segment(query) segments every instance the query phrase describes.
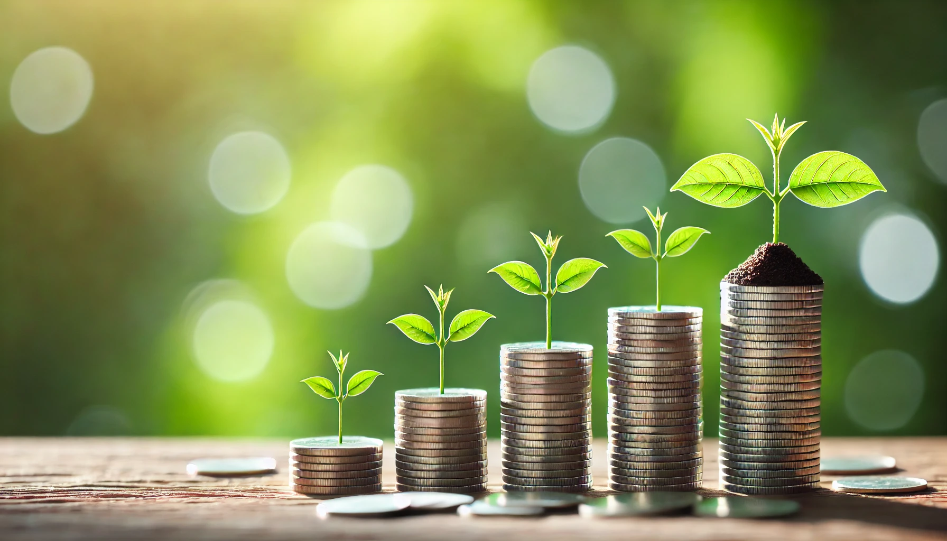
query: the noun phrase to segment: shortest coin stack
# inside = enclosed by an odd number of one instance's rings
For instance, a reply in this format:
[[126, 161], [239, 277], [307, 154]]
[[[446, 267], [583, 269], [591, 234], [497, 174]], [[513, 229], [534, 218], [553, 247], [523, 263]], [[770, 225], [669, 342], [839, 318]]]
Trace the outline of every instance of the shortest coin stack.
[[355, 436], [346, 436], [340, 444], [337, 436], [298, 439], [291, 441], [289, 455], [289, 483], [294, 491], [301, 494], [334, 496], [371, 493], [380, 491], [382, 484], [382, 470], [383, 442], [378, 439]]
[[485, 492], [487, 483], [486, 390], [447, 388], [442, 395], [437, 387], [397, 391], [395, 407], [395, 439], [397, 489], [404, 492], [427, 491], [462, 493]]

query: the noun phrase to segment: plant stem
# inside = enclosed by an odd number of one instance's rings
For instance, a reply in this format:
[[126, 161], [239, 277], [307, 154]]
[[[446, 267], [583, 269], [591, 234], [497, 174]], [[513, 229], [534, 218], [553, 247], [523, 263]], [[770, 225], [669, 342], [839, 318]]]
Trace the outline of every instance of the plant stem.
[[779, 209], [781, 200], [780, 191], [779, 164], [779, 153], [773, 150], [773, 171], [774, 177], [773, 184], [774, 188], [773, 193], [773, 202], [774, 206], [773, 217], [773, 242], [774, 244], [779, 242]]
[[773, 243], [775, 244], [779, 242], [779, 232], [780, 210], [780, 206], [781, 200], [777, 198], [773, 201], [774, 206], [773, 217], [774, 215], [773, 236]]
[[338, 405], [338, 442], [341, 446], [342, 442], [342, 403], [344, 399], [342, 396], [343, 382], [343, 374], [344, 370], [339, 370], [339, 387], [337, 399]]
[[440, 326], [439, 324], [440, 330], [438, 344], [440, 356], [440, 395], [444, 394], [445, 385], [444, 381], [445, 377], [444, 350], [447, 342], [443, 340], [444, 334], [444, 309], [440, 309]]
[[656, 262], [656, 311], [661, 312], [660, 280], [660, 265], [662, 257], [660, 254], [661, 246], [661, 236], [663, 224], [655, 227], [656, 235], [656, 245], [654, 258]]
[[551, 349], [551, 300], [552, 296], [551, 277], [551, 257], [546, 257], [546, 291], [544, 295], [546, 299], [546, 349]]

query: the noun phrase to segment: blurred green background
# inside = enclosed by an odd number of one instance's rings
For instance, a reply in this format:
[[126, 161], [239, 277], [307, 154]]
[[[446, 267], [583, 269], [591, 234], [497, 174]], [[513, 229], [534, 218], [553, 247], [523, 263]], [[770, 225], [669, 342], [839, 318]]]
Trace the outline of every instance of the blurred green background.
[[712, 231], [690, 253], [663, 265], [664, 302], [704, 307], [705, 433], [715, 435], [718, 410], [718, 281], [771, 236], [771, 206], [763, 199], [736, 210], [710, 208], [668, 189], [691, 163], [708, 154], [731, 151], [749, 157], [771, 179], [770, 153], [746, 117], [769, 124], [773, 114], [807, 122], [783, 152], [783, 183], [797, 162], [819, 150], [843, 150], [866, 160], [889, 190], [846, 207], [824, 211], [791, 199], [782, 206], [782, 238], [825, 280], [823, 418], [824, 434], [947, 434], [947, 369], [944, 362], [945, 290], [940, 264], [941, 234], [947, 227], [947, 6], [943, 2], [529, 1], [59, 1], [0, 1], [0, 435], [76, 434], [306, 436], [335, 431], [335, 405], [314, 395], [299, 379], [334, 373], [326, 349], [351, 351], [351, 367], [385, 372], [367, 393], [345, 404], [346, 432], [392, 438], [394, 390], [437, 384], [437, 349], [412, 343], [386, 321], [402, 313], [437, 314], [422, 285], [456, 287], [448, 313], [479, 307], [496, 315], [475, 338], [447, 348], [447, 384], [489, 389], [490, 435], [498, 436], [499, 344], [544, 338], [543, 301], [514, 292], [487, 269], [510, 258], [543, 265], [529, 231], [564, 235], [556, 263], [584, 255], [608, 264], [583, 290], [554, 299], [553, 338], [595, 345], [594, 431], [605, 436], [605, 326], [608, 306], [653, 303], [653, 265], [624, 253], [605, 233], [625, 226], [651, 232], [640, 205], [668, 210], [668, 229], [697, 224]]

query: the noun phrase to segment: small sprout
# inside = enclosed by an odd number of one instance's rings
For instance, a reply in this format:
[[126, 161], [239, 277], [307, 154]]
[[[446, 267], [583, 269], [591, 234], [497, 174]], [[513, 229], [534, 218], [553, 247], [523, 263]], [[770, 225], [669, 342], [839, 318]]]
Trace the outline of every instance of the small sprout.
[[660, 280], [660, 271], [661, 261], [666, 257], [676, 257], [687, 253], [696, 243], [703, 234], [711, 234], [706, 230], [698, 227], [688, 226], [677, 229], [669, 236], [665, 244], [664, 254], [660, 254], [661, 236], [664, 223], [667, 213], [661, 214], [659, 207], [654, 215], [645, 207], [656, 233], [656, 249], [652, 249], [650, 242], [646, 235], [638, 231], [629, 229], [612, 231], [606, 235], [614, 238], [626, 251], [639, 258], [653, 258], [656, 263], [656, 310], [661, 311]]
[[527, 263], [516, 261], [507, 262], [497, 266], [489, 271], [497, 274], [508, 284], [516, 290], [527, 295], [542, 295], [546, 300], [546, 348], [551, 349], [551, 299], [557, 293], [567, 293], [580, 289], [589, 281], [599, 268], [606, 268], [604, 264], [588, 258], [578, 258], [567, 261], [559, 269], [555, 278], [555, 284], [552, 283], [551, 262], [558, 248], [561, 236], [553, 237], [550, 230], [545, 240], [531, 232], [546, 260], [546, 286], [544, 290], [538, 272]]
[[444, 320], [447, 306], [453, 290], [443, 291], [442, 285], [436, 294], [430, 287], [425, 286], [439, 312], [440, 330], [438, 335], [431, 323], [425, 317], [415, 314], [407, 314], [397, 317], [387, 323], [395, 325], [409, 338], [418, 343], [425, 345], [434, 344], [438, 346], [440, 354], [440, 394], [444, 394], [445, 384], [444, 349], [448, 342], [459, 342], [471, 337], [480, 329], [485, 322], [495, 316], [481, 310], [471, 309], [465, 310], [457, 314], [451, 322], [446, 337], [444, 331]]
[[348, 397], [362, 394], [371, 386], [377, 376], [384, 374], [373, 370], [364, 370], [357, 373], [348, 380], [347, 388], [344, 394], [342, 393], [343, 385], [343, 376], [348, 360], [348, 355], [341, 352], [338, 357], [328, 352], [338, 374], [339, 390], [337, 391], [332, 381], [327, 378], [319, 376], [314, 376], [300, 381], [306, 384], [318, 395], [327, 399], [335, 399], [338, 403], [338, 432], [339, 444], [342, 444], [342, 404]]
[[704, 158], [689, 168], [670, 190], [681, 191], [695, 199], [710, 205], [726, 208], [735, 208], [749, 203], [763, 193], [773, 202], [773, 243], [779, 242], [779, 227], [780, 203], [790, 191], [806, 204], [824, 208], [833, 208], [851, 203], [875, 191], [886, 191], [875, 173], [859, 158], [839, 151], [823, 151], [804, 159], [791, 173], [788, 185], [782, 189], [779, 171], [779, 159], [786, 142], [805, 122], [799, 122], [785, 129], [785, 118], [780, 125], [777, 115], [770, 130], [755, 121], [748, 119], [760, 133], [771, 150], [774, 175], [772, 192], [767, 188], [760, 170], [746, 158], [735, 154], [718, 154]]

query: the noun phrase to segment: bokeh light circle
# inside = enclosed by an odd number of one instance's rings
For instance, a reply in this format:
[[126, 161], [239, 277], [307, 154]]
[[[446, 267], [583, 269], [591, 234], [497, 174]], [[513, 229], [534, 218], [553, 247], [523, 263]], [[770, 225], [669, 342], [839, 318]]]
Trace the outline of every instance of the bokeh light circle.
[[911, 420], [918, 408], [923, 397], [925, 384], [923, 370], [918, 361], [905, 352], [896, 350], [884, 350], [873, 353], [861, 360], [852, 370], [847, 379], [844, 393], [846, 409], [851, 419], [860, 425], [872, 430], [881, 431], [893, 430], [904, 426]]
[[889, 302], [903, 304], [918, 300], [931, 288], [937, 275], [939, 264], [939, 249], [934, 235], [924, 222], [912, 215], [901, 213], [890, 213], [877, 218], [866, 230], [861, 240], [859, 259], [861, 273], [866, 284], [874, 294]]
[[372, 256], [364, 235], [358, 230], [346, 224], [334, 222], [320, 222], [309, 225], [294, 241], [287, 254], [286, 273], [290, 287], [297, 297], [311, 307], [326, 309], [339, 309], [353, 304], [363, 297], [371, 281], [372, 269]]
[[256, 131], [249, 131], [232, 134], [219, 143], [213, 153], [210, 162], [208, 176], [211, 189], [216, 199], [227, 209], [240, 214], [253, 214], [265, 211], [277, 204], [288, 191], [291, 177], [291, 168], [289, 159], [285, 150], [279, 141], [269, 134]]
[[272, 325], [267, 315], [256, 304], [243, 300], [221, 300], [207, 307], [198, 319], [193, 332], [193, 347], [195, 358], [200, 369], [209, 376], [217, 380], [229, 382], [249, 380], [259, 375], [265, 368], [272, 354], [275, 341]]
[[527, 80], [527, 98], [531, 110], [540, 121], [551, 128], [564, 132], [586, 132], [603, 123], [607, 118], [614, 104], [616, 91], [613, 75], [607, 64], [596, 54], [582, 47], [569, 45], [554, 48], [541, 55], [532, 65]]
[[35, 51], [24, 59], [14, 71], [10, 88], [10, 101], [15, 116], [27, 129], [40, 134], [50, 134], [65, 130], [81, 118], [86, 110], [93, 93], [93, 73], [87, 61], [73, 50], [63, 47], [49, 47]]
[[941, 99], [928, 106], [922, 113], [919, 119], [917, 137], [920, 154], [925, 163], [937, 177], [941, 181], [947, 183], [947, 99]]
[[459, 227], [456, 240], [456, 251], [459, 262], [465, 267], [480, 270], [494, 266], [503, 261], [519, 259], [531, 248], [533, 241], [526, 232], [527, 226], [520, 206], [511, 201], [499, 201], [488, 203], [475, 209], [464, 218]]
[[580, 166], [578, 178], [580, 192], [587, 207], [597, 217], [607, 222], [615, 224], [629, 223], [646, 217], [642, 206], [654, 207], [662, 201], [667, 191], [666, 173], [660, 158], [648, 145], [631, 138], [610, 138], [598, 144], [587, 153]]
[[404, 235], [411, 221], [414, 204], [412, 190], [403, 176], [392, 168], [381, 165], [362, 165], [346, 173], [339, 181], [334, 191], [331, 202], [331, 214], [333, 221], [347, 224], [361, 232], [364, 236], [370, 249], [376, 249], [388, 246], [394, 243]]

